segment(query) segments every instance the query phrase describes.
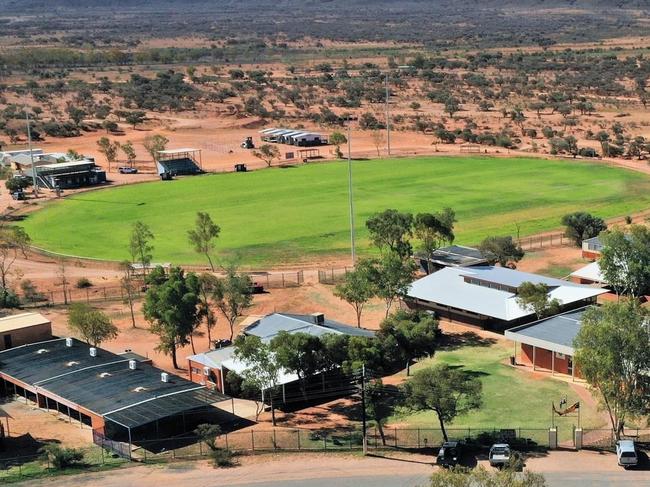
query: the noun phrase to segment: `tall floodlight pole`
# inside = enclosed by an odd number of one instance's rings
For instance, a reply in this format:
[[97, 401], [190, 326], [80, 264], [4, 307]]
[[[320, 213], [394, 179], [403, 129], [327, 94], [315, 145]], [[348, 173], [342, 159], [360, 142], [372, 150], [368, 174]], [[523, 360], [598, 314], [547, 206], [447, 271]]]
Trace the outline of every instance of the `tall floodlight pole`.
[[355, 227], [354, 210], [353, 195], [352, 174], [351, 151], [351, 123], [348, 118], [348, 134], [347, 138], [348, 146], [348, 169], [349, 203], [350, 232], [351, 252], [352, 266], [354, 266], [356, 261], [355, 238]]
[[32, 173], [33, 191], [35, 196], [39, 195], [38, 194], [38, 190], [36, 172], [36, 167], [34, 163], [34, 159], [32, 147], [31, 129], [31, 125], [29, 115], [27, 108], [25, 108], [25, 113], [27, 128], [28, 142], [28, 146], [30, 154]]
[[390, 72], [386, 71], [385, 78], [385, 104], [386, 120], [387, 142], [387, 155], [390, 156], [391, 154], [390, 131], [390, 123], [389, 100], [389, 73]]

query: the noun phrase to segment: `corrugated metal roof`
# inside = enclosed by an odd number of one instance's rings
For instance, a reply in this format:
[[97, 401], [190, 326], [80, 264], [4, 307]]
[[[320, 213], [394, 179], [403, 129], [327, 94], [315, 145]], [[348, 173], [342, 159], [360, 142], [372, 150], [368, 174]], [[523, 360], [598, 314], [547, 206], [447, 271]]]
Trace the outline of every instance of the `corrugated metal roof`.
[[521, 308], [517, 302], [515, 293], [490, 287], [486, 285], [472, 284], [465, 281], [466, 277], [475, 278], [485, 282], [497, 284], [515, 288], [525, 282], [544, 283], [550, 287], [549, 297], [557, 299], [565, 305], [600, 295], [608, 291], [560, 280], [500, 267], [482, 266], [481, 267], [459, 268], [446, 267], [441, 270], [414, 282], [407, 293], [409, 297], [459, 309], [505, 321], [510, 321], [531, 315], [531, 311]]
[[587, 308], [580, 308], [582, 309], [572, 311], [545, 319], [529, 324], [513, 328], [505, 331], [505, 337], [516, 342], [522, 343], [569, 355], [573, 355], [575, 351], [573, 345], [575, 339], [581, 327], [582, 316]]
[[604, 276], [603, 277], [598, 261], [589, 264], [569, 274], [573, 277], [577, 277], [599, 283], [606, 283]]
[[352, 336], [357, 336], [374, 337], [373, 331], [351, 326], [327, 319], [321, 324], [316, 323], [316, 318], [312, 315], [303, 315], [283, 313], [273, 313], [260, 319], [243, 330], [245, 334], [258, 336], [261, 338], [270, 338], [276, 335], [281, 331], [307, 333], [316, 336], [321, 336], [329, 333], [340, 334], [346, 334]]
[[0, 332], [5, 332], [28, 327], [51, 323], [51, 321], [38, 313], [24, 313], [16, 315], [0, 318]]

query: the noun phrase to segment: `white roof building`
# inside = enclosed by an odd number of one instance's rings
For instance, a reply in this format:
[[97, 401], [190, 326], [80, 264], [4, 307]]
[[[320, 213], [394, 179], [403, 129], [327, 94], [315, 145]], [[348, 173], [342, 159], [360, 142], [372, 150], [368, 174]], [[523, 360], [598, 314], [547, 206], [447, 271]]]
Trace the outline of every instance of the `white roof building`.
[[601, 271], [598, 261], [595, 261], [575, 271], [570, 274], [571, 277], [582, 281], [587, 281], [598, 284], [607, 284], [605, 279]]

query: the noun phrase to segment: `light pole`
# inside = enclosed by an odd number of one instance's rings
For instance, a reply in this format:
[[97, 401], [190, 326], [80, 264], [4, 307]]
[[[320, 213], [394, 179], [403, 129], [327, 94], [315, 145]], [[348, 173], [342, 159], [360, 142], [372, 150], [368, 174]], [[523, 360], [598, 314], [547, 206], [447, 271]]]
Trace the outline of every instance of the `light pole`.
[[351, 151], [351, 122], [348, 118], [348, 134], [347, 138], [348, 146], [348, 177], [349, 207], [350, 229], [351, 253], [352, 264], [354, 267], [356, 261], [355, 240], [355, 227], [354, 210], [353, 195], [352, 174]]
[[25, 109], [25, 113], [27, 128], [28, 142], [28, 146], [30, 154], [32, 172], [32, 176], [33, 190], [35, 196], [38, 196], [38, 190], [36, 172], [36, 167], [34, 163], [34, 159], [32, 147], [31, 130], [31, 125], [28, 111], [26, 106]]

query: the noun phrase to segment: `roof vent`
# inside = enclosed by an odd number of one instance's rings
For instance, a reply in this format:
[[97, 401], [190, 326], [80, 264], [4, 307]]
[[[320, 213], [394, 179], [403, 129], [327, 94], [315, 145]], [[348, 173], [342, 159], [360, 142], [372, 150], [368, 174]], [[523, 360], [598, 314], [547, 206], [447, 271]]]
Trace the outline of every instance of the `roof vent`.
[[65, 342], [66, 347], [72, 347], [73, 343], [73, 339], [71, 338], [67, 338], [66, 337]]
[[90, 347], [89, 349], [89, 353], [91, 357], [96, 357], [97, 355], [97, 349], [94, 347]]
[[69, 361], [71, 362], [67, 362], [66, 366], [70, 367], [76, 365], [77, 365], [80, 363], [76, 361]]
[[37, 354], [41, 354], [46, 353], [49, 351], [46, 349], [40, 349], [36, 351]]
[[313, 313], [312, 316], [314, 320], [314, 323], [320, 325], [324, 324], [325, 319], [325, 315], [322, 313]]
[[100, 379], [101, 378], [109, 377], [113, 374], [111, 374], [108, 372], [103, 372], [99, 374]]
[[143, 392], [147, 390], [146, 387], [139, 386], [134, 389], [133, 388], [133, 392]]
[[169, 374], [165, 372], [161, 372], [161, 381], [165, 383], [168, 383], [169, 381]]
[[131, 359], [133, 360], [129, 360], [129, 369], [132, 370], [136, 370], [137, 368], [137, 364], [136, 360]]

